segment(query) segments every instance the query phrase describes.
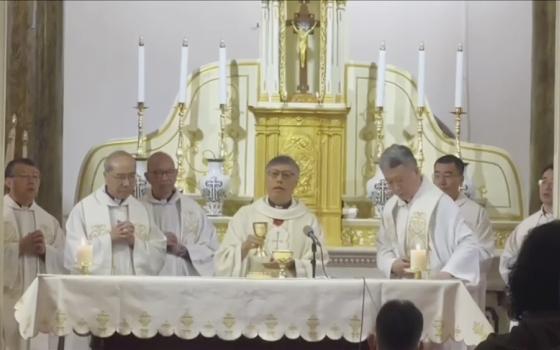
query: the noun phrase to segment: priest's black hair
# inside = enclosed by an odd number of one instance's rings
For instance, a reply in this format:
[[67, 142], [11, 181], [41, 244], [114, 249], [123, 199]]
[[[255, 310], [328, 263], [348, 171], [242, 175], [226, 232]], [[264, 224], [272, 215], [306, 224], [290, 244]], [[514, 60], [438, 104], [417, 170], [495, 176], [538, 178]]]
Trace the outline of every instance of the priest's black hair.
[[287, 155], [278, 155], [270, 160], [267, 164], [266, 169], [270, 168], [271, 166], [283, 164], [281, 165], [289, 165], [293, 167], [296, 171], [298, 176], [300, 172], [300, 170], [299, 166], [297, 163], [293, 158]]
[[464, 170], [468, 163], [466, 163], [460, 158], [455, 156], [455, 155], [448, 154], [441, 157], [436, 160], [435, 164], [454, 164], [459, 173], [459, 175], [463, 176], [464, 174]]
[[553, 163], [548, 164], [546, 167], [545, 166], [541, 172], [541, 177], [543, 176], [545, 172], [549, 170], [553, 170]]
[[423, 328], [423, 318], [422, 314], [416, 306], [411, 302], [407, 300], [390, 300], [381, 307], [376, 318], [375, 334], [379, 350], [410, 350], [417, 349], [420, 341]]
[[515, 319], [520, 320], [527, 314], [547, 312], [560, 312], [560, 264], [557, 259], [560, 251], [560, 221], [556, 220], [549, 223], [536, 227], [530, 231], [522, 245], [517, 259], [512, 268], [509, 278], [510, 293], [511, 299], [510, 314]]
[[37, 168], [37, 166], [34, 161], [28, 158], [20, 158], [12, 160], [8, 163], [5, 169], [5, 178], [10, 178], [15, 176], [15, 168], [18, 164], [30, 166], [36, 168]]

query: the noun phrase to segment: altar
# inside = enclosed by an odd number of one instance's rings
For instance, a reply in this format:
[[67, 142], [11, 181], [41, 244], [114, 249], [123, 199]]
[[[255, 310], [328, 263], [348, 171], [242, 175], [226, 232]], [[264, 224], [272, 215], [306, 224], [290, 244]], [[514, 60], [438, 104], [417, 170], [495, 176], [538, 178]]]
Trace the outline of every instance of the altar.
[[325, 340], [357, 343], [365, 340], [372, 331], [377, 311], [385, 301], [393, 299], [408, 299], [415, 303], [424, 316], [423, 338], [438, 344], [450, 340], [476, 345], [487, 337], [493, 329], [460, 281], [433, 281], [354, 279], [310, 279], [262, 280], [227, 278], [198, 278], [164, 277], [39, 275], [17, 304], [15, 314], [23, 337], [30, 338], [41, 332], [63, 337], [73, 332], [107, 338], [114, 335], [145, 339], [155, 340], [173, 336], [177, 340], [200, 340], [204, 338], [217, 338], [228, 342], [254, 339], [258, 342], [277, 342], [287, 339], [307, 343], [314, 343]]

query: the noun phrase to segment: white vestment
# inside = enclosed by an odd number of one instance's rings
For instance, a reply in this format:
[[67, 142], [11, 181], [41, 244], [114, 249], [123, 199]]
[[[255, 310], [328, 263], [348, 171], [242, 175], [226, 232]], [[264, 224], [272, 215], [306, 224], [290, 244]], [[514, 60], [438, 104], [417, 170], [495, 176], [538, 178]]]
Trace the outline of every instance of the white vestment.
[[159, 275], [174, 276], [212, 276], [214, 272], [214, 255], [219, 247], [219, 243], [214, 226], [210, 223], [202, 209], [195, 201], [177, 191], [167, 200], [156, 200], [150, 191], [144, 195], [143, 201], [159, 229], [165, 233], [169, 232], [175, 234], [179, 243], [185, 247], [188, 253], [187, 258], [168, 253], [166, 257], [166, 262]]
[[461, 214], [464, 218], [466, 223], [472, 230], [479, 242], [480, 254], [480, 281], [474, 296], [483, 313], [485, 308], [487, 281], [487, 274], [490, 269], [491, 263], [495, 253], [495, 234], [486, 210], [476, 202], [468, 198], [465, 194], [461, 192], [455, 202], [459, 206]]
[[[295, 273], [297, 277], [312, 277], [312, 240], [304, 234], [303, 229], [307, 225], [311, 226], [319, 241], [323, 243], [323, 235], [317, 219], [302, 202], [293, 199], [289, 208], [285, 209], [275, 208], [268, 204], [268, 199], [264, 197], [257, 200], [251, 204], [240, 208], [230, 221], [225, 235], [215, 258], [216, 274], [220, 276], [246, 277], [248, 273], [267, 271], [261, 259], [256, 256], [256, 249], [251, 249], [245, 258], [241, 259], [241, 247], [249, 235], [254, 235], [253, 223], [266, 221], [268, 230], [264, 245], [264, 249], [269, 258], [274, 250], [292, 250], [295, 263]], [[317, 264], [317, 271], [320, 271], [321, 261], [318, 247], [316, 256]], [[329, 260], [324, 247], [324, 265]], [[283, 220], [280, 225], [278, 220]]]
[[478, 284], [480, 272], [479, 263], [479, 250], [478, 243], [471, 230], [466, 224], [460, 213], [459, 208], [452, 199], [429, 181], [423, 178], [420, 187], [410, 202], [406, 203], [395, 195], [388, 200], [383, 211], [383, 217], [377, 241], [377, 266], [389, 279], [391, 275], [391, 267], [396, 259], [408, 258], [410, 240], [414, 237], [427, 237], [430, 251], [428, 258], [429, 268], [431, 272], [443, 271], [472, 284]]
[[541, 207], [541, 209], [525, 219], [515, 228], [506, 241], [502, 255], [500, 259], [500, 263], [499, 270], [502, 277], [506, 284], [508, 284], [509, 273], [511, 272], [511, 268], [515, 262], [522, 244], [528, 233], [535, 227], [552, 221], [554, 218], [552, 214], [545, 212], [544, 207]]
[[[166, 238], [153, 223], [145, 206], [131, 195], [122, 202], [111, 198], [102, 187], [79, 202], [70, 212], [66, 227], [67, 231], [64, 261], [65, 267], [73, 273], [80, 273], [77, 256], [80, 245], [87, 240], [93, 247], [93, 260], [90, 273], [96, 275], [158, 275], [165, 261], [166, 251]], [[124, 221], [130, 221], [134, 226], [134, 235], [135, 239], [133, 248], [123, 242], [113, 243], [110, 234], [113, 227]]]
[[[27, 288], [39, 273], [61, 274], [65, 273], [63, 266], [63, 256], [64, 234], [57, 220], [34, 202], [29, 208], [19, 206], [9, 195], [5, 195], [3, 212], [4, 224], [4, 242], [5, 246], [4, 257], [4, 292], [3, 315], [4, 328], [3, 335], [6, 349], [47, 349], [48, 337], [43, 334], [29, 341], [24, 340], [19, 334], [18, 325], [14, 317], [14, 306]], [[38, 229], [44, 234], [46, 249], [44, 260], [35, 256], [20, 255], [19, 246], [20, 239]]]

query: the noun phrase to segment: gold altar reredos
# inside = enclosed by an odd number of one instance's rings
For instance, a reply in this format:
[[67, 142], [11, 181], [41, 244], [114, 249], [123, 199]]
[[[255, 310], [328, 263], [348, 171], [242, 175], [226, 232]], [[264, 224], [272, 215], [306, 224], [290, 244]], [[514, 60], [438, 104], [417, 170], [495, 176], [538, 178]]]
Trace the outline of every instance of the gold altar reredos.
[[[309, 38], [309, 85], [312, 92], [309, 102], [288, 102], [297, 91], [286, 86], [295, 82], [298, 72], [295, 36], [289, 29], [280, 25], [269, 37], [277, 35], [278, 55], [271, 59], [231, 61], [229, 65], [229, 106], [225, 130], [226, 157], [225, 170], [231, 178], [231, 195], [226, 204], [226, 217], [212, 219], [222, 235], [229, 219], [240, 205], [246, 204], [264, 193], [264, 170], [266, 162], [277, 154], [286, 153], [294, 156], [302, 168], [301, 182], [296, 192], [318, 215], [327, 234], [329, 246], [374, 246], [379, 220], [372, 215], [372, 206], [366, 196], [365, 184], [375, 173], [374, 154], [377, 137], [374, 116], [375, 83], [377, 73], [375, 64], [342, 63], [337, 67], [323, 67], [326, 60], [322, 56], [342, 51], [343, 43], [335, 43], [332, 48], [325, 47], [333, 38], [321, 31], [328, 28], [329, 33], [341, 29], [328, 26], [333, 12], [344, 11], [345, 1], [325, 0], [309, 6], [311, 11], [319, 11], [319, 26]], [[475, 199], [486, 206], [497, 233], [497, 244], [500, 248], [508, 234], [523, 215], [523, 204], [518, 171], [506, 151], [490, 146], [462, 142], [462, 156], [469, 165], [466, 172], [474, 186]], [[188, 79], [187, 113], [183, 130], [184, 140], [182, 149], [185, 179], [177, 186], [200, 200], [196, 182], [206, 173], [205, 158], [211, 158], [218, 150], [220, 112], [218, 106], [218, 66], [214, 63], [198, 68]], [[384, 119], [385, 145], [400, 143], [416, 149], [418, 142], [416, 123], [416, 85], [410, 74], [389, 64], [386, 75]], [[126, 139], [108, 142], [92, 149], [83, 161], [75, 197], [77, 202], [103, 183], [103, 160], [112, 151], [120, 149], [136, 153], [136, 135]], [[422, 172], [431, 180], [433, 162], [441, 155], [455, 152], [454, 139], [443, 132], [428, 105], [422, 135], [424, 155]], [[172, 105], [171, 110], [161, 128], [146, 136], [147, 152], [163, 151], [176, 156], [178, 141], [178, 110]], [[286, 1], [261, 2], [270, 12], [269, 20], [276, 18], [281, 25], [296, 9], [289, 8]], [[358, 219], [341, 219], [342, 201], [359, 209]], [[133, 110], [124, 123], [136, 123]], [[440, 119], [453, 118], [449, 115], [439, 115]], [[147, 111], [146, 118], [156, 118]], [[271, 67], [262, 62], [273, 62]]]

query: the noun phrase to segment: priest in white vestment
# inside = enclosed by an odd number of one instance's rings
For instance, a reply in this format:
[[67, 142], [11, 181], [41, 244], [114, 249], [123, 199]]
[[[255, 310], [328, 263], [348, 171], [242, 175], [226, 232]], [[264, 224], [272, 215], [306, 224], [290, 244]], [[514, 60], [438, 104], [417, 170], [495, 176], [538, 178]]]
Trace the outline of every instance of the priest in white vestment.
[[25, 340], [20, 336], [17, 323], [14, 317], [14, 306], [27, 288], [39, 273], [46, 273], [59, 274], [65, 273], [63, 266], [63, 256], [64, 234], [56, 218], [55, 218], [34, 202], [40, 186], [40, 171], [31, 160], [25, 158], [11, 161], [7, 166], [5, 172], [5, 183], [9, 191], [4, 197], [3, 217], [4, 221], [4, 268], [3, 333], [4, 343], [7, 350], [34, 349], [47, 349], [49, 340], [47, 335], [40, 335], [31, 340]]
[[[273, 274], [278, 271], [278, 265], [270, 259], [274, 250], [292, 250], [294, 259], [294, 263], [290, 268], [289, 274], [298, 277], [312, 277], [312, 239], [304, 233], [304, 228], [309, 225], [321, 245], [323, 241], [323, 235], [318, 220], [302, 202], [292, 196], [299, 179], [299, 167], [293, 159], [287, 156], [277, 156], [268, 163], [266, 169], [267, 177], [267, 196], [257, 199], [254, 203], [240, 208], [230, 221], [227, 231], [215, 258], [216, 274], [220, 276], [230, 276], [243, 277], [256, 273], [268, 273]], [[267, 234], [265, 238], [258, 238], [254, 231], [254, 223], [266, 223]], [[322, 265], [318, 247], [317, 254], [317, 271], [320, 271]], [[323, 248], [323, 264], [327, 263], [328, 259], [326, 248]], [[263, 247], [266, 257], [259, 256], [259, 247]]]
[[193, 200], [179, 192], [175, 187], [177, 172], [173, 159], [167, 154], [162, 152], [156, 152], [148, 158], [146, 177], [152, 188], [145, 194], [143, 201], [157, 226], [167, 236], [167, 254], [165, 264], [159, 275], [176, 276], [212, 276], [214, 272], [214, 256], [219, 246], [219, 243], [214, 226], [209, 221], [203, 209]]
[[88, 272], [95, 275], [157, 275], [163, 266], [166, 255], [166, 238], [152, 221], [146, 207], [138, 200], [132, 196], [136, 182], [136, 161], [131, 155], [123, 151], [116, 151], [107, 157], [104, 164], [104, 173], [105, 185], [100, 188], [79, 202], [71, 211], [66, 225], [67, 231], [65, 251], [65, 266], [73, 273], [80, 273], [82, 262], [78, 261], [78, 254], [83, 244], [91, 244], [93, 257]]
[[432, 278], [456, 278], [478, 285], [480, 272], [479, 262], [480, 258], [478, 243], [472, 231], [465, 222], [457, 205], [430, 181], [421, 175], [414, 157], [409, 148], [401, 145], [392, 145], [383, 152], [379, 165], [390, 188], [394, 195], [387, 202], [383, 211], [382, 222], [377, 242], [377, 263], [380, 270], [388, 277], [403, 277], [410, 276], [410, 250], [420, 247], [429, 247], [428, 266]]
[[520, 249], [523, 242], [526, 237], [534, 227], [550, 222], [555, 218], [552, 213], [553, 205], [553, 166], [549, 165], [543, 170], [539, 183], [539, 196], [542, 203], [541, 208], [521, 222], [512, 232], [506, 241], [502, 255], [500, 259], [500, 274], [507, 285], [509, 282], [509, 276], [511, 269], [517, 258]]
[[462, 192], [461, 188], [464, 181], [464, 172], [466, 165], [461, 159], [453, 155], [445, 155], [436, 160], [434, 167], [434, 183], [453, 200], [459, 206], [460, 212], [464, 218], [466, 223], [472, 230], [479, 242], [480, 252], [481, 269], [480, 282], [474, 296], [482, 311], [485, 310], [486, 297], [487, 277], [495, 251], [495, 234], [486, 210], [477, 203], [469, 198]]

